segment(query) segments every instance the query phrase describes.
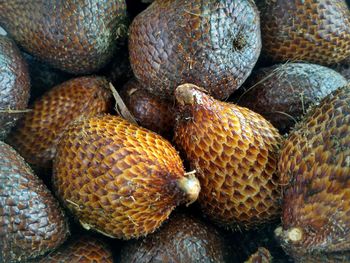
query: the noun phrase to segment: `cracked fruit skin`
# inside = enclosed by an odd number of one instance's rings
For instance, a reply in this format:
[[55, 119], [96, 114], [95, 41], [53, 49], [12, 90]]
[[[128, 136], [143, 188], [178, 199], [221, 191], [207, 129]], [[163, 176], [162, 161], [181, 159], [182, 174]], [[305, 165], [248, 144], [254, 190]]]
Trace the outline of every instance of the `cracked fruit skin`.
[[262, 0], [257, 3], [261, 16], [261, 27], [263, 48], [262, 55], [268, 58], [269, 61], [279, 62], [284, 61], [307, 61], [313, 63], [327, 65], [339, 62], [350, 55], [350, 12], [344, 0], [274, 0]]
[[283, 195], [282, 227], [276, 229], [276, 234], [279, 238], [284, 249], [299, 262], [303, 262], [304, 257], [315, 255], [321, 257], [341, 257], [342, 252], [347, 253], [347, 263], [350, 259], [349, 252], [350, 246], [350, 208], [349, 204], [350, 194], [350, 136], [350, 84], [333, 92], [320, 102], [305, 118], [289, 136], [282, 148], [278, 166], [285, 187]]
[[106, 113], [110, 110], [112, 96], [108, 86], [108, 81], [103, 77], [91, 76], [93, 77], [79, 77], [65, 82], [53, 88], [33, 103], [30, 107], [32, 111], [28, 112], [18, 123], [14, 130], [7, 138], [7, 142], [15, 148], [27, 162], [37, 168], [46, 168], [51, 167], [51, 162], [56, 152], [56, 146], [68, 125], [72, 122], [79, 119], [89, 117], [101, 113]]
[[0, 1], [0, 24], [25, 51], [59, 69], [76, 74], [85, 74], [94, 72], [100, 69], [111, 59], [116, 48], [116, 41], [126, 29], [125, 20], [127, 16], [125, 0], [72, 0], [68, 1], [62, 0], [30, 0], [24, 5], [22, 1]]
[[170, 97], [178, 85], [185, 83], [193, 83], [206, 89], [215, 97], [221, 99], [229, 97], [247, 78], [255, 64], [259, 56], [261, 48], [260, 23], [259, 14], [254, 2], [250, 0], [224, 0], [218, 1], [214, 0], [204, 1], [196, 0], [192, 1], [182, 0], [159, 0], [154, 2], [134, 19], [129, 30], [129, 41], [130, 61], [135, 76], [145, 88], [157, 96]]
[[204, 222], [192, 216], [181, 214], [175, 214], [156, 232], [143, 239], [129, 242], [121, 249], [121, 263], [129, 263], [136, 262], [140, 263], [159, 262], [192, 262], [221, 263], [225, 262], [225, 258], [228, 257], [226, 247], [225, 241], [221, 234], [211, 225]]
[[98, 263], [113, 263], [113, 256], [111, 251], [108, 245], [104, 242], [98, 238], [93, 237], [88, 235], [77, 237], [72, 237], [71, 240], [66, 243], [61, 247], [57, 250], [49, 254], [45, 257], [40, 260], [39, 263], [61, 263], [65, 262], [74, 263], [81, 263], [85, 262]]
[[287, 132], [296, 124], [295, 120], [300, 120], [310, 106], [319, 102], [320, 100], [333, 91], [347, 84], [347, 80], [338, 73], [331, 69], [320, 65], [303, 63], [288, 63], [284, 64], [279, 64], [265, 68], [261, 68], [254, 72], [246, 83], [248, 90], [239, 100], [239, 105], [246, 107], [262, 115], [283, 133]]
[[0, 140], [3, 140], [7, 135], [20, 117], [21, 113], [10, 113], [4, 112], [10, 110], [26, 110], [28, 103], [30, 94], [30, 80], [27, 65], [21, 53], [14, 42], [9, 37], [0, 35]]
[[53, 182], [57, 194], [65, 205], [72, 211], [85, 228], [94, 230], [111, 237], [127, 239], [140, 237], [152, 232], [160, 226], [163, 221], [167, 219], [173, 209], [180, 203], [193, 202], [197, 199], [200, 188], [198, 180], [193, 176], [186, 177], [180, 157], [170, 143], [158, 135], [141, 127], [132, 124], [120, 117], [108, 115], [89, 118], [72, 124], [61, 139], [54, 163]]
[[175, 95], [179, 109], [175, 131], [174, 141], [189, 162], [192, 169], [196, 169], [196, 175], [200, 181], [201, 189], [198, 201], [205, 215], [222, 226], [233, 228], [237, 226], [247, 228], [272, 220], [279, 216], [280, 210], [279, 202], [280, 198], [280, 190], [279, 177], [276, 171], [277, 165], [278, 153], [281, 137], [276, 129], [260, 115], [248, 109], [216, 100], [203, 92], [203, 90], [191, 84], [183, 84], [176, 89]]
[[14, 262], [31, 259], [44, 254], [55, 249], [65, 241], [69, 234], [68, 225], [63, 213], [54, 197], [41, 180], [36, 176], [18, 153], [8, 145], [0, 141], [0, 262]]

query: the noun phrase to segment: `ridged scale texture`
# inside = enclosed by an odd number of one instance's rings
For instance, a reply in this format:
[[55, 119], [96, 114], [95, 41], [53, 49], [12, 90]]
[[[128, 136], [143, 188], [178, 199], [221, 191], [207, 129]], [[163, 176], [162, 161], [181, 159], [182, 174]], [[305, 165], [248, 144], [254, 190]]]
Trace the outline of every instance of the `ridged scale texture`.
[[113, 263], [112, 253], [109, 247], [103, 241], [93, 237], [85, 235], [86, 236], [76, 237], [57, 250], [49, 254], [38, 262], [41, 263], [63, 263], [67, 262], [72, 263]]
[[22, 1], [16, 0], [9, 1], [0, 1], [0, 24], [15, 40], [18, 44], [24, 48], [27, 52], [56, 67], [69, 72], [78, 74], [89, 73], [98, 70], [110, 60], [115, 50], [116, 39], [125, 32], [126, 5], [125, 0], [39, 0], [29, 1], [25, 5]]
[[[201, 185], [201, 191], [198, 199], [204, 213], [210, 218], [220, 224], [229, 227], [241, 226], [247, 228], [270, 220], [279, 216], [280, 208], [278, 204], [280, 197], [280, 191], [279, 178], [276, 172], [279, 145], [281, 137], [276, 129], [260, 115], [244, 108], [216, 100], [197, 89], [192, 85], [186, 84], [177, 88], [176, 95], [179, 106], [179, 113], [175, 129], [175, 136], [174, 141], [195, 170]], [[188, 92], [188, 97], [192, 97], [192, 104], [181, 106], [181, 98], [179, 90], [183, 86], [182, 92]]]
[[64, 242], [69, 233], [68, 226], [63, 214], [57, 202], [47, 188], [39, 178], [35, 176], [30, 168], [13, 148], [0, 141], [0, 262], [11, 262], [23, 260], [36, 257], [56, 248]]
[[319, 64], [329, 64], [336, 63], [344, 59], [350, 55], [350, 12], [344, 0], [274, 0], [264, 0], [257, 3], [261, 14], [261, 26], [263, 47], [262, 54], [267, 57], [271, 61], [301, 60]]
[[121, 263], [132, 263], [169, 262], [190, 262], [223, 263], [226, 251], [226, 249], [223, 238], [213, 226], [206, 224], [200, 220], [193, 217], [182, 214], [176, 214], [169, 219], [158, 231], [142, 240], [131, 241], [122, 248], [121, 255]]
[[[281, 236], [282, 244], [287, 251], [297, 259], [306, 253], [328, 253], [349, 250], [350, 246], [350, 208], [348, 200], [350, 199], [350, 182], [349, 178], [350, 170], [350, 84], [327, 96], [290, 135], [283, 146], [279, 162], [279, 169], [284, 182], [287, 186], [284, 191], [283, 204], [282, 224], [284, 232]], [[299, 241], [293, 242], [284, 235], [293, 229], [298, 229], [301, 233]]]
[[250, 0], [194, 1], [180, 0], [160, 0], [154, 2], [134, 19], [130, 28], [129, 46], [131, 66], [136, 77], [144, 87], [154, 94], [166, 97], [172, 96], [176, 86], [185, 83], [194, 83], [208, 90], [215, 98], [226, 98], [243, 83], [250, 73], [258, 58], [261, 48], [260, 25], [259, 16], [254, 2]]
[[159, 134], [169, 139], [173, 137], [173, 131], [175, 120], [174, 108], [174, 104], [172, 101], [160, 98], [154, 95], [143, 89], [141, 85], [137, 80], [134, 79], [125, 84], [121, 92], [121, 95], [127, 107], [130, 111], [138, 123], [138, 124]]
[[142, 236], [154, 231], [169, 215], [174, 208], [179, 204], [186, 201], [184, 194], [177, 186], [177, 180], [184, 176], [184, 169], [180, 158], [174, 148], [165, 139], [154, 133], [134, 125], [119, 117], [106, 115], [104, 116], [94, 117], [75, 123], [66, 131], [59, 145], [54, 164], [53, 182], [58, 196], [79, 219], [85, 228], [90, 228], [112, 237], [129, 239], [129, 238]]
[[24, 158], [28, 162], [38, 168], [44, 168], [49, 166], [56, 152], [56, 146], [65, 130], [70, 123], [78, 119], [108, 112], [110, 108], [111, 93], [108, 88], [108, 83], [106, 79], [102, 77], [79, 77], [63, 83], [55, 87], [41, 97], [29, 107], [33, 110], [25, 114], [24, 118], [19, 121], [17, 126], [7, 139], [8, 143], [14, 147]]
[[300, 120], [310, 106], [317, 103], [327, 95], [338, 88], [342, 87], [347, 84], [347, 80], [334, 70], [316, 64], [296, 63], [288, 63], [284, 64], [279, 64], [269, 67], [260, 69], [253, 73], [246, 83], [247, 91], [239, 100], [239, 104], [261, 114], [282, 132], [288, 132], [290, 128], [294, 126], [296, 120]]
[[25, 110], [28, 104], [30, 88], [30, 80], [27, 65], [15, 43], [7, 37], [0, 35], [0, 140], [3, 140], [15, 124], [16, 120], [20, 117], [20, 113], [7, 113], [2, 111], [15, 110]]

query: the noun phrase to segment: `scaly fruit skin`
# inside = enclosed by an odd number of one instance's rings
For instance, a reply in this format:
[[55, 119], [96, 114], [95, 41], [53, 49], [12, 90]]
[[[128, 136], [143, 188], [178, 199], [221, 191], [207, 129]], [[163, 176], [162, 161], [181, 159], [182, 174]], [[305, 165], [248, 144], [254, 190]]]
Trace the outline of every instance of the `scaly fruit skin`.
[[319, 64], [329, 64], [336, 63], [344, 59], [350, 55], [350, 12], [344, 0], [286, 0], [264, 0], [257, 3], [261, 14], [261, 26], [263, 47], [262, 54], [275, 62], [286, 61], [306, 61]]
[[126, 17], [126, 5], [125, 0], [73, 0], [69, 1], [59, 0], [40, 0], [30, 1], [24, 5], [22, 1], [14, 0], [0, 2], [0, 25], [13, 37], [15, 41], [29, 53], [52, 65], [53, 66], [68, 72], [78, 74], [86, 74], [96, 71], [105, 65], [111, 58], [115, 50], [116, 39], [126, 31], [125, 21]]
[[183, 214], [176, 214], [169, 219], [158, 231], [142, 240], [132, 241], [128, 242], [121, 250], [121, 263], [129, 263], [136, 262], [140, 263], [159, 262], [192, 262], [223, 263], [227, 252], [224, 240], [220, 234], [213, 226], [209, 225], [194, 217]]
[[204, 213], [210, 218], [221, 225], [229, 227], [239, 226], [248, 228], [273, 219], [279, 215], [280, 209], [278, 204], [280, 197], [280, 191], [279, 178], [276, 172], [279, 145], [282, 138], [276, 129], [260, 115], [249, 110], [232, 104], [218, 101], [202, 92], [199, 88], [191, 84], [185, 84], [176, 89], [175, 94], [179, 109], [178, 117], [175, 129], [175, 142], [185, 155], [191, 166], [195, 170], [201, 185], [201, 191], [199, 197], [199, 202]]
[[112, 253], [108, 245], [101, 240], [92, 236], [85, 235], [80, 237], [72, 237], [71, 241], [68, 242], [57, 250], [49, 254], [45, 257], [40, 260], [39, 263], [60, 263], [64, 262], [75, 263], [89, 262], [94, 263], [113, 263], [113, 258]]
[[171, 139], [173, 136], [173, 131], [175, 120], [175, 116], [173, 106], [173, 102], [169, 100], [163, 99], [153, 95], [144, 89], [142, 87], [140, 83], [136, 80], [132, 79], [122, 88], [121, 95], [125, 104], [138, 123], [142, 126], [155, 132], [167, 138]]
[[296, 120], [300, 120], [310, 106], [317, 103], [323, 98], [333, 91], [347, 84], [347, 80], [338, 73], [331, 69], [316, 64], [296, 63], [277, 64], [267, 68], [262, 68], [254, 72], [246, 83], [248, 90], [239, 100], [239, 105], [246, 107], [262, 115], [283, 133], [288, 132], [290, 128], [294, 126]]
[[318, 254], [333, 253], [350, 250], [350, 207], [348, 201], [350, 197], [349, 179], [350, 169], [350, 136], [350, 84], [330, 94], [316, 107], [309, 114], [290, 135], [283, 145], [278, 165], [284, 184], [289, 186], [284, 189], [283, 200], [282, 227], [277, 229], [276, 233], [286, 251], [298, 260], [309, 253]]
[[93, 76], [91, 77], [81, 77], [69, 80], [55, 87], [40, 98], [30, 107], [32, 111], [28, 112], [18, 123], [15, 129], [7, 138], [7, 142], [15, 148], [23, 156], [25, 160], [36, 168], [46, 168], [51, 166], [51, 162], [56, 152], [56, 146], [60, 139], [64, 131], [70, 123], [78, 119], [108, 112], [111, 107], [111, 101], [112, 97], [106, 78]]
[[182, 0], [160, 0], [154, 2], [134, 19], [130, 28], [129, 46], [131, 66], [136, 77], [144, 87], [154, 94], [166, 97], [172, 96], [177, 85], [189, 82], [205, 88], [215, 97], [221, 99], [226, 98], [242, 84], [248, 76], [257, 61], [261, 48], [260, 23], [258, 11], [253, 1], [249, 0], [224, 0], [218, 1], [214, 0], [204, 1], [196, 0], [192, 1]]
[[69, 234], [68, 226], [63, 213], [58, 204], [50, 192], [40, 179], [34, 175], [31, 169], [17, 152], [5, 143], [0, 142], [0, 262], [11, 262], [25, 260], [39, 256], [56, 248], [63, 243]]
[[7, 110], [25, 110], [28, 104], [30, 89], [30, 80], [27, 65], [15, 43], [7, 37], [0, 35], [0, 140], [3, 140], [15, 124], [21, 113], [6, 113]]
[[53, 181], [57, 194], [63, 202], [75, 215], [80, 221], [83, 227], [95, 230], [111, 237], [128, 239], [145, 235], [154, 231], [169, 215], [176, 206], [188, 200], [192, 202], [197, 199], [199, 190], [199, 183], [197, 179], [184, 177], [184, 170], [181, 160], [176, 151], [166, 140], [154, 133], [132, 124], [117, 116], [106, 115], [89, 118], [72, 124], [61, 139], [54, 163]]

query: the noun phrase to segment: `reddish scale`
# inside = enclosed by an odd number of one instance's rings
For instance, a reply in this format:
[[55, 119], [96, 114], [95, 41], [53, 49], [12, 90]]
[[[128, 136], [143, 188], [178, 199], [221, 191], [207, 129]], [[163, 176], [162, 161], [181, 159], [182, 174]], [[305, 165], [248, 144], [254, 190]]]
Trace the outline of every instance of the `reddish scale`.
[[350, 183], [348, 179], [350, 172], [350, 147], [349, 143], [350, 111], [350, 86], [348, 85], [333, 92], [320, 102], [318, 106], [313, 109], [289, 136], [282, 148], [278, 166], [286, 188], [283, 195], [282, 227], [277, 229], [276, 233], [281, 241], [284, 249], [298, 261], [303, 262], [305, 257], [332, 258], [350, 258], [347, 252], [350, 247], [349, 239], [350, 221], [350, 207], [348, 202], [350, 195]]

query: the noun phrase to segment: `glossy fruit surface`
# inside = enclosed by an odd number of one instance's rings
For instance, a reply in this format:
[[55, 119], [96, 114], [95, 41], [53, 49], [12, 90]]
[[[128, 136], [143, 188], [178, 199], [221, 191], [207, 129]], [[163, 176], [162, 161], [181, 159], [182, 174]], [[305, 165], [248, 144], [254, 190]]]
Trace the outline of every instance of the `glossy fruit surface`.
[[29, 163], [37, 167], [49, 167], [56, 152], [56, 146], [68, 125], [73, 121], [109, 111], [111, 107], [111, 93], [109, 89], [107, 80], [102, 77], [91, 76], [93, 77], [81, 77], [72, 79], [61, 84], [53, 88], [33, 103], [30, 107], [33, 110], [25, 114], [7, 140], [25, 159]]
[[58, 204], [50, 192], [40, 179], [34, 175], [30, 167], [26, 164], [21, 156], [7, 144], [0, 142], [0, 262], [11, 262], [24, 261], [44, 254], [56, 248], [64, 242], [69, 233], [68, 226], [63, 213]]
[[125, 104], [138, 123], [142, 126], [155, 132], [167, 138], [172, 138], [175, 120], [174, 107], [173, 108], [174, 103], [170, 100], [163, 99], [153, 95], [146, 90], [142, 88], [140, 83], [133, 79], [128, 82], [123, 88], [121, 92], [121, 96], [122, 96]]
[[199, 197], [199, 202], [204, 213], [210, 218], [223, 226], [230, 227], [240, 226], [246, 228], [251, 227], [278, 217], [280, 210], [279, 202], [280, 198], [280, 190], [279, 177], [276, 171], [279, 145], [282, 138], [276, 129], [260, 115], [248, 109], [216, 100], [203, 92], [203, 90], [191, 84], [184, 84], [177, 88], [175, 94], [179, 110], [175, 131], [175, 142], [190, 164], [192, 169], [195, 169], [201, 184], [201, 191]]
[[241, 97], [238, 102], [241, 105], [261, 114], [283, 133], [289, 131], [301, 118], [305, 114], [309, 107], [319, 102], [320, 100], [333, 91], [347, 84], [347, 80], [337, 72], [329, 68], [314, 64], [298, 63], [286, 63], [260, 69], [254, 72], [245, 85], [247, 85], [247, 90]]
[[290, 135], [283, 145], [279, 162], [280, 173], [286, 187], [283, 196], [282, 227], [277, 229], [276, 233], [286, 251], [292, 255], [297, 261], [309, 254], [329, 254], [349, 251], [350, 207], [348, 201], [350, 197], [349, 179], [350, 169], [350, 86], [348, 85], [330, 94], [315, 107]]
[[191, 203], [197, 199], [200, 188], [198, 180], [193, 175], [186, 178], [181, 159], [170, 143], [158, 135], [145, 129], [130, 123], [120, 117], [107, 115], [90, 118], [77, 122], [70, 126], [63, 136], [59, 145], [54, 164], [53, 181], [56, 192], [62, 201], [76, 216], [86, 229], [92, 229], [108, 236], [127, 239], [142, 236], [152, 232], [160, 226], [163, 221], [167, 219], [173, 209], [181, 203]]
[[57, 68], [76, 74], [84, 74], [93, 72], [99, 69], [107, 63], [111, 58], [115, 50], [116, 44], [116, 39], [125, 34], [126, 28], [125, 22], [126, 16], [126, 7], [125, 0], [72, 0], [68, 1], [60, 0], [29, 0], [24, 6], [22, 1], [0, 1], [0, 25], [13, 37], [15, 41], [29, 53], [35, 56]]
[[30, 88], [30, 80], [27, 65], [15, 43], [8, 37], [0, 35], [0, 140], [4, 139], [21, 115], [20, 111], [26, 110], [28, 104]]
[[158, 96], [168, 97], [172, 96], [176, 87], [181, 84], [188, 83], [193, 83], [206, 89], [215, 97], [221, 99], [226, 98], [241, 85], [250, 73], [258, 58], [261, 49], [260, 22], [258, 12], [254, 2], [250, 0], [194, 1], [180, 0], [160, 0], [154, 2], [134, 19], [129, 31], [129, 45], [131, 65], [136, 78], [152, 93]]
[[183, 214], [177, 214], [172, 217], [158, 231], [142, 240], [132, 241], [128, 243], [122, 248], [121, 257], [121, 263], [127, 263], [136, 262], [140, 263], [153, 262], [216, 262], [214, 263], [224, 262], [226, 250], [223, 238], [215, 228], [192, 216], [188, 216]]

